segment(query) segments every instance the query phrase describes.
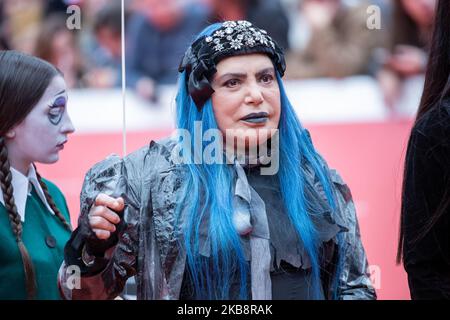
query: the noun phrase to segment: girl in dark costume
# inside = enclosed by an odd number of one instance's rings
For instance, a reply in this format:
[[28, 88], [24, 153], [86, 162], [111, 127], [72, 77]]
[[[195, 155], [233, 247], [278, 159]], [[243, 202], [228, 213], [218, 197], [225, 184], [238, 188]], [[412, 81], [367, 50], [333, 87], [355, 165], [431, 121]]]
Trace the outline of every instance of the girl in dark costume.
[[67, 137], [74, 129], [66, 110], [67, 95], [65, 82], [62, 76], [54, 66], [38, 58], [13, 51], [0, 51], [0, 227], [0, 299], [60, 299], [56, 278], [58, 269], [63, 259], [63, 248], [70, 235], [71, 228], [69, 215], [64, 196], [54, 184], [44, 179], [37, 173], [34, 162], [53, 163], [57, 161]]

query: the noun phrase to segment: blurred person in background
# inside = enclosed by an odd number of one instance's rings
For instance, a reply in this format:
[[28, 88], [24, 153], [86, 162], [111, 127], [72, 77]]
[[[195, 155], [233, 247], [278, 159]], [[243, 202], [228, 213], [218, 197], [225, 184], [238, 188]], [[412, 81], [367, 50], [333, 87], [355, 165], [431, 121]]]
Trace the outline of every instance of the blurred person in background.
[[55, 14], [65, 14], [70, 3], [71, 4], [77, 4], [77, 5], [83, 0], [77, 0], [73, 1], [67, 0], [45, 0], [43, 1], [44, 7], [44, 14], [45, 16], [49, 16]]
[[378, 59], [382, 66], [377, 75], [384, 97], [385, 102], [391, 111], [392, 115], [396, 116], [395, 106], [401, 96], [404, 80], [410, 77], [423, 74], [427, 63], [427, 52], [433, 24], [436, 0], [400, 0], [392, 2], [394, 6], [393, 10], [391, 32], [389, 33], [390, 37], [387, 44], [388, 50], [383, 53]]
[[9, 299], [60, 299], [57, 283], [57, 271], [63, 259], [63, 249], [71, 233], [70, 219], [65, 197], [55, 184], [39, 176], [34, 163], [52, 164], [58, 161], [60, 152], [74, 128], [67, 112], [67, 88], [62, 74], [52, 65], [38, 58], [14, 51], [0, 51], [0, 221], [0, 300]]
[[[81, 18], [81, 29], [78, 34], [80, 49], [83, 54], [87, 60], [96, 53], [94, 51], [98, 49], [98, 44], [94, 32], [94, 26], [96, 18], [98, 14], [105, 6], [114, 5], [120, 5], [122, 0], [60, 0], [71, 4], [75, 4], [80, 10]], [[66, 14], [67, 18], [74, 12], [72, 11]], [[128, 4], [128, 0], [124, 4]]]
[[299, 3], [299, 11], [294, 19], [303, 19], [302, 26], [308, 30], [301, 31], [305, 36], [302, 44], [297, 44], [287, 57], [288, 71], [286, 75], [290, 79], [328, 77], [340, 78], [355, 75], [372, 73], [371, 69], [372, 57], [372, 50], [380, 45], [380, 30], [370, 30], [367, 26], [368, 15], [366, 11], [369, 4], [366, 0], [349, 6], [340, 0], [304, 0]]
[[64, 75], [68, 87], [72, 88], [85, 86], [82, 80], [85, 69], [83, 65], [84, 62], [80, 53], [76, 30], [69, 30], [66, 26], [66, 15], [55, 14], [45, 19], [42, 24], [37, 37], [36, 45], [34, 51], [34, 55], [47, 61], [56, 66]]
[[408, 281], [412, 299], [425, 299], [450, 300], [450, 139], [450, 4], [449, 0], [440, 0], [437, 6], [435, 28], [430, 45], [430, 51], [428, 64], [426, 72], [424, 90], [415, 122], [411, 132], [405, 162], [402, 198], [400, 240], [398, 250], [397, 263], [402, 261], [408, 276]]
[[5, 33], [9, 43], [10, 48], [28, 53], [32, 53], [38, 31], [42, 20], [43, 8], [43, 4], [42, 0], [2, 0], [4, 20], [1, 26], [2, 27], [1, 34]]
[[229, 20], [246, 20], [261, 28], [266, 30], [274, 39], [285, 50], [289, 48], [288, 36], [289, 28], [289, 21], [284, 9], [279, 0], [229, 0], [225, 1], [221, 0], [202, 0], [208, 7], [210, 11], [208, 22], [221, 22]]
[[[98, 46], [90, 57], [91, 63], [89, 70], [85, 77], [87, 82], [90, 87], [104, 88], [117, 87], [121, 86], [121, 8], [120, 3], [108, 3], [98, 11], [94, 19], [94, 23], [93, 27], [94, 33]], [[126, 9], [125, 14], [125, 22], [128, 22], [128, 12]]]
[[127, 85], [131, 86], [143, 98], [153, 100], [157, 98], [157, 84], [175, 84], [177, 80], [177, 65], [187, 46], [194, 36], [206, 25], [207, 13], [204, 6], [179, 0], [136, 0], [133, 6], [134, 10], [129, 19], [126, 42], [127, 50], [126, 56], [127, 60]]

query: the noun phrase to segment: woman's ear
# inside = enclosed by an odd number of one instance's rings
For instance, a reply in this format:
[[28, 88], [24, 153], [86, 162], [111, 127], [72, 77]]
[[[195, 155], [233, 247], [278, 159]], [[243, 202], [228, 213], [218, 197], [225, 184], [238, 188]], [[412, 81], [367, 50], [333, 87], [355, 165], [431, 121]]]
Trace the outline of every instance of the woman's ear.
[[15, 132], [14, 130], [10, 130], [6, 133], [5, 137], [10, 139], [14, 138], [16, 133]]

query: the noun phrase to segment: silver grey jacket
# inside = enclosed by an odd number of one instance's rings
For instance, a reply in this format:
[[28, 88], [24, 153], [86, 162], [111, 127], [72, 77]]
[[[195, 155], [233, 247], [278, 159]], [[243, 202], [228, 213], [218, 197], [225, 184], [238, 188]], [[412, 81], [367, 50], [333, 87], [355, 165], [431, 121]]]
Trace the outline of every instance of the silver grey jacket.
[[[81, 208], [78, 226], [65, 248], [65, 259], [59, 273], [59, 285], [62, 296], [66, 299], [112, 299], [121, 293], [128, 278], [136, 275], [137, 299], [179, 299], [187, 255], [179, 244], [179, 234], [176, 230], [174, 218], [175, 209], [180, 201], [184, 173], [182, 165], [173, 164], [171, 152], [175, 143], [169, 138], [157, 142], [153, 141], [148, 145], [122, 159], [117, 156], [111, 156], [92, 167], [86, 175], [80, 198]], [[331, 286], [325, 286], [328, 291], [324, 295], [330, 299], [334, 293], [338, 299], [376, 299], [376, 294], [369, 278], [367, 258], [360, 237], [359, 228], [354, 206], [349, 189], [335, 170], [328, 170], [333, 186], [337, 207], [328, 218], [340, 228], [340, 237], [335, 236], [333, 241], [345, 241], [344, 251], [339, 254], [344, 257], [343, 267], [338, 272], [332, 263], [323, 267], [338, 278], [337, 292], [332, 292]], [[107, 241], [99, 241], [88, 225], [88, 213], [96, 197], [100, 192], [115, 196], [123, 196], [126, 204], [118, 231]], [[324, 192], [312, 170], [305, 165], [305, 178], [313, 183], [319, 196], [325, 197]], [[81, 283], [74, 285], [72, 278], [74, 265], [81, 270]]]

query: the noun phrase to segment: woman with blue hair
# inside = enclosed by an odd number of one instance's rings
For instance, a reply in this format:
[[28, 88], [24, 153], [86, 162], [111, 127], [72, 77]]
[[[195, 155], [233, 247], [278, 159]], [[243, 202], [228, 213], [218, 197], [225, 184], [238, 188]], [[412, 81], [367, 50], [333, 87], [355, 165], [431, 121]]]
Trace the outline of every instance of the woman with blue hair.
[[[121, 159], [113, 156], [95, 165], [87, 174], [81, 196], [81, 211], [79, 226], [66, 246], [65, 261], [60, 271], [59, 284], [66, 299], [109, 299], [121, 294], [127, 278], [136, 275], [139, 299], [376, 299], [376, 294], [369, 280], [367, 259], [360, 238], [356, 214], [349, 189], [336, 172], [330, 169], [314, 149], [309, 134], [301, 125], [286, 95], [281, 78], [286, 70], [283, 52], [267, 33], [246, 21], [228, 21], [207, 27], [189, 47], [180, 65], [179, 89], [177, 97], [177, 134], [149, 145]], [[77, 289], [70, 281], [70, 266], [80, 267], [81, 282]]]

